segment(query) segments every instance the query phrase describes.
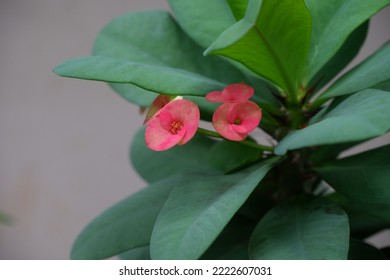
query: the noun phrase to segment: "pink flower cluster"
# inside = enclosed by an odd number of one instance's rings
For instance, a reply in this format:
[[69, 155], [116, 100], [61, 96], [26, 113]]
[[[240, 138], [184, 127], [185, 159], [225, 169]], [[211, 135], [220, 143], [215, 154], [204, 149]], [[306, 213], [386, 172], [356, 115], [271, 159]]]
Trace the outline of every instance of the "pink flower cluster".
[[[175, 99], [171, 100], [171, 97], [166, 95], [160, 95], [154, 101], [148, 111], [144, 124], [147, 124], [145, 135], [146, 145], [151, 149], [157, 151], [162, 151], [171, 148], [177, 144], [180, 145], [187, 143], [195, 134], [199, 125], [200, 115], [199, 109], [197, 105], [189, 100], [179, 99]], [[208, 94], [205, 98], [211, 102], [221, 102], [223, 104], [217, 108], [213, 115], [212, 123], [217, 132], [225, 138], [234, 141], [240, 141], [246, 138], [249, 132], [253, 131], [259, 124], [262, 114], [260, 107], [255, 103], [248, 100], [254, 93], [254, 89], [248, 85], [242, 84], [233, 84], [228, 86], [222, 91], [215, 91]]]
[[254, 93], [254, 89], [248, 85], [242, 84], [232, 84], [223, 89], [223, 91], [216, 91], [209, 93], [206, 97], [207, 100], [211, 102], [224, 102], [221, 106], [217, 108], [213, 115], [212, 123], [217, 132], [225, 138], [234, 141], [240, 141], [245, 139], [249, 132], [253, 131], [259, 124], [262, 116], [262, 112], [259, 106], [255, 103], [248, 100]]

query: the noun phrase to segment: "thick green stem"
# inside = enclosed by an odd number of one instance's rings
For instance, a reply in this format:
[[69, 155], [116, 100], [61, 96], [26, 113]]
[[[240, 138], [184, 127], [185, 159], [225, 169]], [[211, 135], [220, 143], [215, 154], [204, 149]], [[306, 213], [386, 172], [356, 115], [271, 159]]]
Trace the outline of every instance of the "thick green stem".
[[295, 130], [301, 128], [301, 127], [305, 120], [303, 115], [302, 110], [300, 107], [295, 107], [295, 106], [289, 109], [290, 119], [290, 127]]
[[[274, 150], [274, 148], [272, 147], [259, 144], [258, 143], [247, 140], [243, 140], [241, 141], [237, 141], [237, 143], [251, 147], [261, 150], [266, 151], [273, 152]], [[203, 128], [198, 128], [197, 131], [197, 133], [210, 137], [217, 138], [222, 138], [224, 139], [221, 135], [213, 131], [208, 130]]]

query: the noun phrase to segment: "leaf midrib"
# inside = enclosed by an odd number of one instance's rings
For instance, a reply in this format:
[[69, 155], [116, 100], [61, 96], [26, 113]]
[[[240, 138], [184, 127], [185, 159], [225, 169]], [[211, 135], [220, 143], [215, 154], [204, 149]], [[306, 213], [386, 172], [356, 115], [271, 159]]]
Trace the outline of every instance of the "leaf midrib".
[[[197, 216], [197, 218], [192, 222], [190, 227], [188, 228], [187, 229], [181, 239], [182, 241], [184, 240], [188, 239], [189, 234], [193, 232], [193, 229], [200, 219], [200, 221], [204, 220], [205, 219], [203, 218], [208, 216], [209, 209], [211, 208], [231, 192], [234, 192], [238, 185], [240, 185], [241, 180], [240, 182], [236, 182], [230, 186], [225, 189], [221, 195], [217, 196], [210, 200], [209, 201], [208, 207], [204, 208]], [[181, 242], [179, 246], [178, 245], [179, 252], [184, 252], [186, 248], [186, 244], [183, 244], [183, 242]]]
[[289, 77], [287, 73], [287, 71], [281, 59], [277, 53], [274, 50], [271, 45], [266, 38], [266, 37], [257, 26], [258, 25], [254, 24], [253, 28], [260, 38], [264, 43], [264, 44], [269, 51], [273, 58], [280, 72], [281, 73], [286, 86], [287, 91], [292, 95], [294, 96], [295, 94], [295, 87], [292, 85], [294, 84]]

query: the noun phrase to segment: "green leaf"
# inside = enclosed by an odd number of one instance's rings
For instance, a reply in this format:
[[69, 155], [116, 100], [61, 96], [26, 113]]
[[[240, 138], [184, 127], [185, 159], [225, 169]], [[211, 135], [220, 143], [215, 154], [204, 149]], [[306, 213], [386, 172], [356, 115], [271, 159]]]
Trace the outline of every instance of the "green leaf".
[[325, 115], [322, 120], [303, 129], [292, 132], [279, 142], [275, 149], [275, 154], [279, 155], [283, 155], [289, 150], [324, 144], [331, 144], [351, 142], [367, 139], [385, 134], [390, 128], [390, 96], [389, 92], [371, 89], [368, 89], [355, 94], [349, 97]]
[[[240, 0], [215, 0], [211, 1], [207, 0], [199, 0], [195, 1], [189, 0], [170, 0], [171, 7], [179, 24], [191, 38], [195, 40], [202, 47], [206, 48], [226, 29], [236, 22], [235, 16], [238, 20], [244, 15], [248, 1]], [[271, 91], [271, 85], [262, 80], [257, 79], [242, 66], [230, 60], [227, 61], [236, 67], [245, 72], [245, 77], [241, 78], [237, 77], [237, 81], [247, 83], [255, 87], [255, 94], [254, 98], [256, 102], [263, 105], [267, 110], [271, 110], [275, 113], [280, 112], [275, 107], [279, 106]], [[219, 71], [224, 75], [224, 71]], [[225, 68], [230, 70], [231, 67]]]
[[226, 0], [227, 4], [229, 5], [232, 12], [234, 16], [237, 21], [241, 19], [245, 16], [249, 0]]
[[113, 83], [129, 83], [150, 91], [171, 95], [185, 95], [204, 96], [208, 93], [214, 90], [222, 89], [225, 85], [219, 82], [192, 72], [175, 68], [134, 62], [126, 59], [100, 56], [91, 56], [87, 57], [80, 57], [69, 60], [58, 66], [53, 71], [60, 76], [91, 80], [95, 80]]
[[337, 144], [320, 146], [318, 147], [310, 154], [309, 159], [311, 163], [317, 165], [325, 161], [332, 160], [336, 158], [340, 153], [358, 144], [360, 142], [347, 142], [349, 143], [345, 143]]
[[[118, 82], [123, 84], [114, 83], [110, 84], [112, 88], [129, 101], [144, 106], [149, 106], [156, 94], [164, 92], [168, 94], [175, 92], [163, 85], [160, 91], [159, 84], [161, 80], [158, 69], [165, 71], [171, 75], [179, 74], [178, 79], [187, 79], [186, 75], [182, 76], [183, 69], [187, 74], [209, 78], [217, 82], [219, 86], [212, 88], [215, 90], [231, 83], [246, 82], [245, 76], [231, 64], [216, 57], [206, 57], [202, 56], [203, 49], [191, 40], [177, 25], [167, 12], [159, 11], [145, 11], [125, 14], [116, 18], [104, 27], [95, 41], [93, 52], [95, 56], [109, 57], [140, 64], [141, 71], [137, 65], [129, 65], [129, 69], [113, 80], [108, 77], [78, 77], [89, 79], [100, 79], [110, 82]], [[138, 81], [134, 75], [135, 71], [143, 77]], [[155, 78], [159, 80], [152, 86], [148, 83]], [[130, 71], [134, 78], [126, 81]], [[147, 72], [150, 67], [152, 71], [149, 76]], [[176, 90], [176, 94], [185, 95]], [[111, 66], [106, 70], [112, 71]], [[164, 80], [168, 75], [163, 75]]]
[[266, 259], [271, 260], [280, 259], [347, 259], [349, 238], [349, 229], [347, 216], [341, 208], [330, 202], [320, 198], [304, 197], [299, 197], [291, 199], [277, 206], [266, 214], [257, 226], [252, 235], [249, 246], [249, 255], [251, 259]]
[[390, 228], [390, 205], [386, 206], [373, 204], [363, 203], [352, 200], [336, 192], [326, 196], [325, 198], [341, 206], [346, 212], [348, 214], [350, 226], [351, 236], [358, 238], [365, 238], [370, 236], [374, 234], [383, 229]]
[[120, 254], [119, 257], [120, 259], [127, 260], [150, 260], [150, 251], [149, 246], [142, 246], [144, 247], [135, 248], [131, 250]]
[[390, 91], [390, 80], [388, 80], [386, 81], [381, 83], [377, 85], [376, 84], [374, 88], [386, 91]]
[[175, 174], [183, 174], [191, 172], [220, 173], [220, 171], [212, 165], [210, 158], [210, 147], [216, 142], [206, 137], [197, 135], [185, 145], [177, 146], [165, 151], [158, 152], [151, 150], [146, 146], [144, 138], [145, 128], [141, 128], [136, 134], [131, 145], [130, 154], [130, 158], [133, 166], [139, 175], [148, 182], [154, 182]]
[[312, 17], [312, 28], [311, 41], [306, 70], [306, 77], [310, 80], [335, 54], [347, 39], [348, 36], [359, 26], [385, 6], [390, 4], [390, 0], [329, 0], [325, 1], [321, 0], [305, 0], [308, 9]]
[[240, 62], [255, 73], [268, 79], [288, 92], [294, 94], [298, 88], [306, 58], [310, 41], [310, 35], [311, 19], [303, 0], [289, 0], [277, 1], [267, 0], [263, 1], [257, 0], [251, 0], [248, 4], [247, 12], [244, 18], [232, 26], [220, 35], [216, 41], [206, 50], [205, 54], [212, 54], [221, 55]]
[[356, 213], [361, 214], [368, 215], [379, 218], [383, 221], [388, 225], [390, 225], [390, 204], [377, 204], [364, 202], [353, 200], [337, 192], [326, 196], [326, 198], [335, 203], [339, 205], [349, 213]]
[[246, 146], [239, 143], [226, 140], [222, 140], [214, 145], [209, 151], [211, 163], [217, 168], [225, 172], [230, 172], [235, 169], [242, 167], [251, 163], [261, 158], [262, 152], [257, 149]]
[[[351, 214], [348, 212], [350, 223], [351, 236], [358, 238], [366, 238], [382, 230], [389, 229], [390, 227], [390, 223], [374, 216], [366, 214], [358, 213]], [[348, 211], [347, 208], [343, 210]]]
[[205, 48], [209, 46], [222, 32], [236, 22], [235, 18], [230, 8], [228, 1], [224, 0], [195, 0], [197, 1], [189, 0], [169, 0], [169, 2], [176, 18], [180, 25], [190, 37], [196, 41], [200, 45]]
[[201, 259], [209, 260], [213, 260], [217, 259], [222, 260], [248, 260], [248, 244], [250, 235], [254, 228], [254, 223], [236, 215], [228, 224], [221, 233], [218, 237], [204, 254], [203, 254]]
[[345, 42], [337, 52], [321, 69], [311, 80], [309, 83], [308, 88], [315, 86], [316, 91], [320, 89], [330, 81], [346, 66], [347, 66], [358, 53], [365, 40], [369, 25], [368, 21], [364, 23], [351, 33]]
[[202, 55], [203, 49], [191, 40], [178, 26], [168, 12], [160, 11], [143, 11], [141, 12], [134, 12], [125, 14], [116, 18], [104, 27], [97, 37], [94, 44], [93, 54], [97, 56], [106, 56], [120, 58], [124, 58], [138, 63], [180, 69], [199, 74], [224, 83], [242, 82], [245, 78], [236, 68], [218, 58], [207, 58]]
[[327, 106], [323, 106], [320, 111], [311, 118], [308, 123], [310, 125], [314, 124], [322, 120], [323, 120], [326, 115], [327, 114], [334, 109], [348, 98], [350, 96], [340, 96], [342, 97], [338, 97], [331, 100]]
[[316, 102], [323, 102], [323, 101], [336, 96], [340, 96], [353, 93], [367, 88], [376, 86], [390, 81], [390, 40], [388, 43], [368, 58], [345, 74], [340, 78], [322, 94], [320, 96]]
[[351, 239], [350, 242], [350, 247], [348, 255], [348, 259], [351, 260], [384, 260], [388, 259], [386, 257], [380, 250], [373, 246], [361, 240], [357, 239]]
[[338, 160], [331, 161], [315, 168], [321, 175], [325, 181], [333, 187], [337, 191], [355, 200], [370, 203], [386, 204], [390, 206], [390, 190], [389, 186], [390, 178], [390, 145], [389, 145]]
[[278, 158], [272, 158], [250, 167], [232, 175], [221, 175], [191, 174], [187, 175], [179, 186], [173, 190], [159, 216], [154, 228], [151, 240], [151, 255], [153, 259], [196, 259], [200, 257], [214, 241], [233, 216], [255, 188], [260, 181], [278, 160]]
[[149, 244], [151, 234], [155, 221], [172, 188], [177, 185], [178, 177], [170, 177], [170, 178], [157, 182], [128, 197], [104, 212], [96, 218], [80, 233], [72, 247], [71, 256], [72, 259], [102, 259], [114, 256], [132, 249], [144, 246]]
[[143, 89], [137, 86], [131, 84], [119, 83], [109, 83], [110, 87], [121, 96], [121, 97], [130, 102], [138, 105], [144, 107], [149, 107], [158, 95], [157, 93]]

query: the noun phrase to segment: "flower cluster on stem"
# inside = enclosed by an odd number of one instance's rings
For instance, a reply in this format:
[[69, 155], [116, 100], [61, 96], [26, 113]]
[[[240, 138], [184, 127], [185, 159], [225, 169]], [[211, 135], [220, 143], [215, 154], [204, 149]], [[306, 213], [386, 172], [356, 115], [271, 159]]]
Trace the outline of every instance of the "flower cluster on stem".
[[[146, 145], [151, 149], [157, 151], [162, 151], [170, 148], [176, 145], [181, 145], [186, 143], [194, 136], [198, 129], [200, 117], [200, 112], [198, 106], [194, 103], [181, 97], [174, 98], [167, 95], [159, 95], [154, 101], [148, 111], [144, 124], [147, 124], [145, 135]], [[233, 84], [226, 87], [221, 91], [214, 91], [207, 94], [206, 99], [211, 102], [218, 102], [223, 104], [217, 108], [213, 115], [212, 123], [218, 134], [217, 135], [232, 141], [243, 141], [251, 131], [258, 127], [263, 113], [257, 103], [247, 100], [254, 95], [254, 89], [248, 85], [242, 84]]]
[[248, 100], [254, 93], [254, 88], [244, 84], [233, 84], [224, 88], [223, 91], [216, 91], [209, 93], [206, 97], [207, 100], [211, 102], [222, 102], [223, 104], [217, 108], [213, 115], [212, 123], [217, 132], [227, 139], [234, 141], [240, 141], [245, 139], [249, 133], [255, 129], [259, 124], [262, 116], [262, 112], [259, 106], [255, 103]]

